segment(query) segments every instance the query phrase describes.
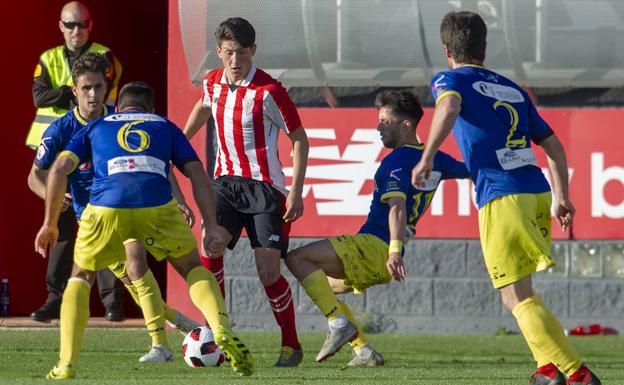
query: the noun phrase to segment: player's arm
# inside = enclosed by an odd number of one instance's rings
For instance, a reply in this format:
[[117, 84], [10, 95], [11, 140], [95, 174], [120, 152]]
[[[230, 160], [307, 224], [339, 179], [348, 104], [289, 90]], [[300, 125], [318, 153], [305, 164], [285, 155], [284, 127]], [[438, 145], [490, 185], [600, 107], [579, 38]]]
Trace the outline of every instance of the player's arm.
[[393, 278], [398, 281], [403, 281], [405, 274], [405, 270], [402, 257], [403, 241], [405, 237], [405, 230], [407, 222], [406, 213], [406, 201], [404, 197], [400, 196], [392, 196], [387, 201], [389, 208], [388, 220], [390, 233], [389, 256], [386, 266]]
[[427, 179], [433, 167], [433, 159], [439, 148], [451, 131], [454, 124], [461, 110], [461, 100], [454, 93], [438, 100], [434, 113], [427, 143], [421, 159], [412, 171], [412, 176], [411, 180], [413, 185], [418, 186], [424, 186], [424, 182], [420, 178], [421, 173]]
[[554, 212], [556, 219], [564, 231], [572, 223], [575, 212], [575, 208], [569, 198], [568, 187], [568, 172], [566, 156], [563, 146], [556, 135], [552, 134], [538, 143], [543, 148], [546, 153], [550, 172], [552, 176], [554, 203]]
[[32, 192], [33, 192], [42, 199], [46, 199], [46, 182], [49, 170], [40, 168], [33, 163], [30, 172], [28, 176], [28, 185]]
[[204, 248], [209, 255], [217, 255], [223, 252], [225, 244], [219, 233], [216, 218], [214, 193], [211, 186], [211, 182], [200, 161], [195, 160], [187, 162], [182, 165], [180, 170], [190, 179], [194, 198], [202, 217], [202, 226], [205, 230], [205, 234], [203, 240]]
[[202, 127], [207, 123], [211, 115], [211, 108], [205, 104], [201, 98], [195, 105], [188, 118], [184, 128], [183, 132], [187, 139], [191, 139], [197, 132]]
[[286, 201], [286, 212], [283, 218], [286, 222], [291, 222], [296, 220], [302, 216], [304, 208], [302, 196], [304, 180], [307, 167], [309, 148], [309, 143], [304, 128], [300, 127], [292, 132], [288, 135], [293, 147], [293, 182]]
[[177, 179], [172, 169], [169, 175], [169, 181], [171, 185], [172, 193], [174, 197], [178, 203], [178, 206], [184, 217], [189, 227], [193, 227], [195, 221], [195, 217], [193, 212], [188, 206], [185, 200], [184, 194], [182, 192], [179, 186]]
[[55, 245], [58, 238], [58, 219], [63, 207], [64, 197], [67, 190], [67, 177], [74, 169], [78, 163], [77, 159], [66, 154], [62, 153], [56, 160], [49, 171], [45, 193], [45, 215], [44, 222], [36, 237], [35, 244], [35, 250], [45, 258], [47, 257], [50, 249]]

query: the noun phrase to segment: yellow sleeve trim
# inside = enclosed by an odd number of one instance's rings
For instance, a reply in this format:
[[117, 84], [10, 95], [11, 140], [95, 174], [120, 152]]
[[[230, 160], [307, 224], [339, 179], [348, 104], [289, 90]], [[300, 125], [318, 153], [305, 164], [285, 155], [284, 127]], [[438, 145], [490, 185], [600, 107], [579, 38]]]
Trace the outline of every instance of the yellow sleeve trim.
[[380, 199], [380, 200], [382, 203], [386, 203], [389, 199], [393, 197], [397, 197], [401, 198], [406, 199], [406, 195], [402, 192], [398, 191], [394, 191], [392, 192], [388, 192], [382, 195]]
[[438, 98], [436, 100], [436, 105], [444, 98], [448, 96], [452, 95], [458, 98], [461, 103], [462, 99], [462, 98], [460, 93], [456, 91], [446, 91], [436, 97]]
[[74, 153], [70, 151], [66, 150], [64, 150], [57, 156], [65, 156], [69, 157], [72, 161], [73, 165], [70, 172], [73, 172], [76, 168], [79, 165], [80, 161], [77, 155]]

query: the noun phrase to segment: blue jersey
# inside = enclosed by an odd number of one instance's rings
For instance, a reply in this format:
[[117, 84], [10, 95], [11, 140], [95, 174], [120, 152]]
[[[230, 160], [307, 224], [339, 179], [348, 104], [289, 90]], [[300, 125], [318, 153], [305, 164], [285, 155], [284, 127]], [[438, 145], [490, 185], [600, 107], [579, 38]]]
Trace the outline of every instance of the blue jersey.
[[413, 230], [417, 222], [426, 211], [439, 184], [441, 179], [462, 178], [468, 178], [469, 174], [465, 164], [440, 151], [434, 156], [433, 169], [425, 187], [417, 188], [411, 184], [411, 171], [420, 160], [424, 149], [424, 145], [404, 145], [397, 148], [384, 158], [375, 174], [375, 189], [367, 220], [358, 233], [372, 233], [389, 244], [390, 234], [388, 219], [389, 211], [388, 199], [392, 197], [401, 197], [406, 199], [406, 206], [407, 226]]
[[[45, 131], [38, 149], [34, 164], [41, 169], [49, 169], [58, 155], [64, 150], [74, 135], [89, 123], [81, 117], [76, 107], [63, 116], [52, 123]], [[94, 173], [91, 162], [85, 162], [68, 176], [68, 180], [69, 190], [72, 196], [73, 206], [77, 219], [80, 219], [82, 212], [89, 201], [90, 189]], [[105, 107], [105, 114], [114, 112], [114, 107]]]
[[199, 160], [197, 155], [179, 128], [167, 119], [154, 114], [135, 112], [126, 112], [106, 116], [91, 122], [73, 138], [66, 148], [66, 153], [78, 164], [92, 160], [94, 171], [94, 175], [90, 198], [90, 205], [117, 208], [128, 208], [151, 207], [162, 205], [172, 200], [171, 187], [168, 178], [171, 161], [180, 169], [186, 162]]
[[443, 71], [435, 75], [431, 82], [432, 93], [436, 103], [446, 96], [453, 95], [461, 99], [461, 112], [453, 127], [453, 133], [472, 178], [476, 186], [478, 207], [481, 207], [496, 197], [520, 193], [541, 193], [550, 191], [549, 185], [537, 164], [530, 142], [538, 143], [553, 134], [546, 122], [540, 117], [528, 96], [519, 86], [502, 76], [483, 67], [468, 65], [449, 71]]

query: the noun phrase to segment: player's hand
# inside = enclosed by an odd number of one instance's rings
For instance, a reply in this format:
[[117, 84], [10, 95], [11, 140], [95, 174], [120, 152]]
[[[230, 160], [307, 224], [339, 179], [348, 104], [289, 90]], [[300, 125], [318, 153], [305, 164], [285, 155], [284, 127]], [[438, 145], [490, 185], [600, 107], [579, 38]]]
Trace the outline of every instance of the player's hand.
[[195, 217], [193, 211], [185, 204], [187, 203], [178, 203], [178, 206], [189, 228], [193, 227], [195, 223]]
[[411, 181], [412, 185], [418, 188], [421, 187], [421, 188], [426, 186], [425, 182], [429, 177], [433, 167], [433, 161], [423, 158], [422, 157], [418, 164], [413, 168], [412, 173]]
[[227, 244], [217, 226], [212, 227], [205, 227], [202, 234], [203, 238], [203, 251], [205, 255], [210, 256], [222, 256], [225, 250]]
[[65, 193], [63, 203], [62, 201], [62, 205], [61, 212], [64, 212], [68, 210], [73, 205], [71, 193]]
[[58, 227], [53, 226], [44, 224], [40, 229], [36, 236], [35, 243], [35, 251], [40, 254], [41, 254], [43, 258], [47, 258], [49, 254], [51, 249], [55, 246], [59, 235]]
[[571, 201], [567, 200], [562, 200], [555, 203], [554, 211], [554, 215], [557, 221], [561, 227], [563, 232], [568, 228], [572, 224], [573, 220], [576, 210]]
[[301, 194], [291, 191], [288, 195], [285, 206], [286, 206], [286, 212], [282, 218], [287, 222], [295, 222], [298, 218], [302, 216], [304, 208], [303, 201]]
[[390, 253], [386, 266], [389, 272], [393, 279], [400, 282], [404, 280], [405, 276], [405, 270], [402, 257], [400, 253]]

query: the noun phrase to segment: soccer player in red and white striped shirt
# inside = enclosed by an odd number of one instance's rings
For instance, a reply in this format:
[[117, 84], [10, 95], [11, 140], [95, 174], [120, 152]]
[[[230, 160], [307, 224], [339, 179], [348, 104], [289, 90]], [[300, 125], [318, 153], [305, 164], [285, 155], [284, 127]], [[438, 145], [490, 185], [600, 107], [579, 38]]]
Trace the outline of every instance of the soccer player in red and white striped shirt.
[[[222, 236], [228, 240], [228, 248], [233, 249], [244, 227], [255, 253], [256, 267], [282, 335], [282, 347], [276, 367], [297, 367], [302, 360], [303, 354], [296, 332], [294, 308], [290, 286], [280, 271], [280, 258], [287, 256], [289, 225], [303, 214], [302, 191], [309, 147], [306, 135], [295, 107], [283, 86], [269, 75], [255, 66], [252, 60], [256, 50], [254, 29], [246, 19], [231, 18], [222, 22], [215, 33], [217, 41], [217, 53], [223, 63], [223, 67], [209, 72], [204, 81], [203, 97], [196, 104], [187, 121], [184, 132], [189, 139], [213, 116], [218, 147], [213, 185], [216, 199], [217, 219]], [[278, 156], [278, 136], [280, 129], [290, 138], [293, 148], [293, 182], [289, 192], [285, 187], [285, 179]], [[215, 276], [224, 293], [223, 253], [202, 257], [202, 262]]]

